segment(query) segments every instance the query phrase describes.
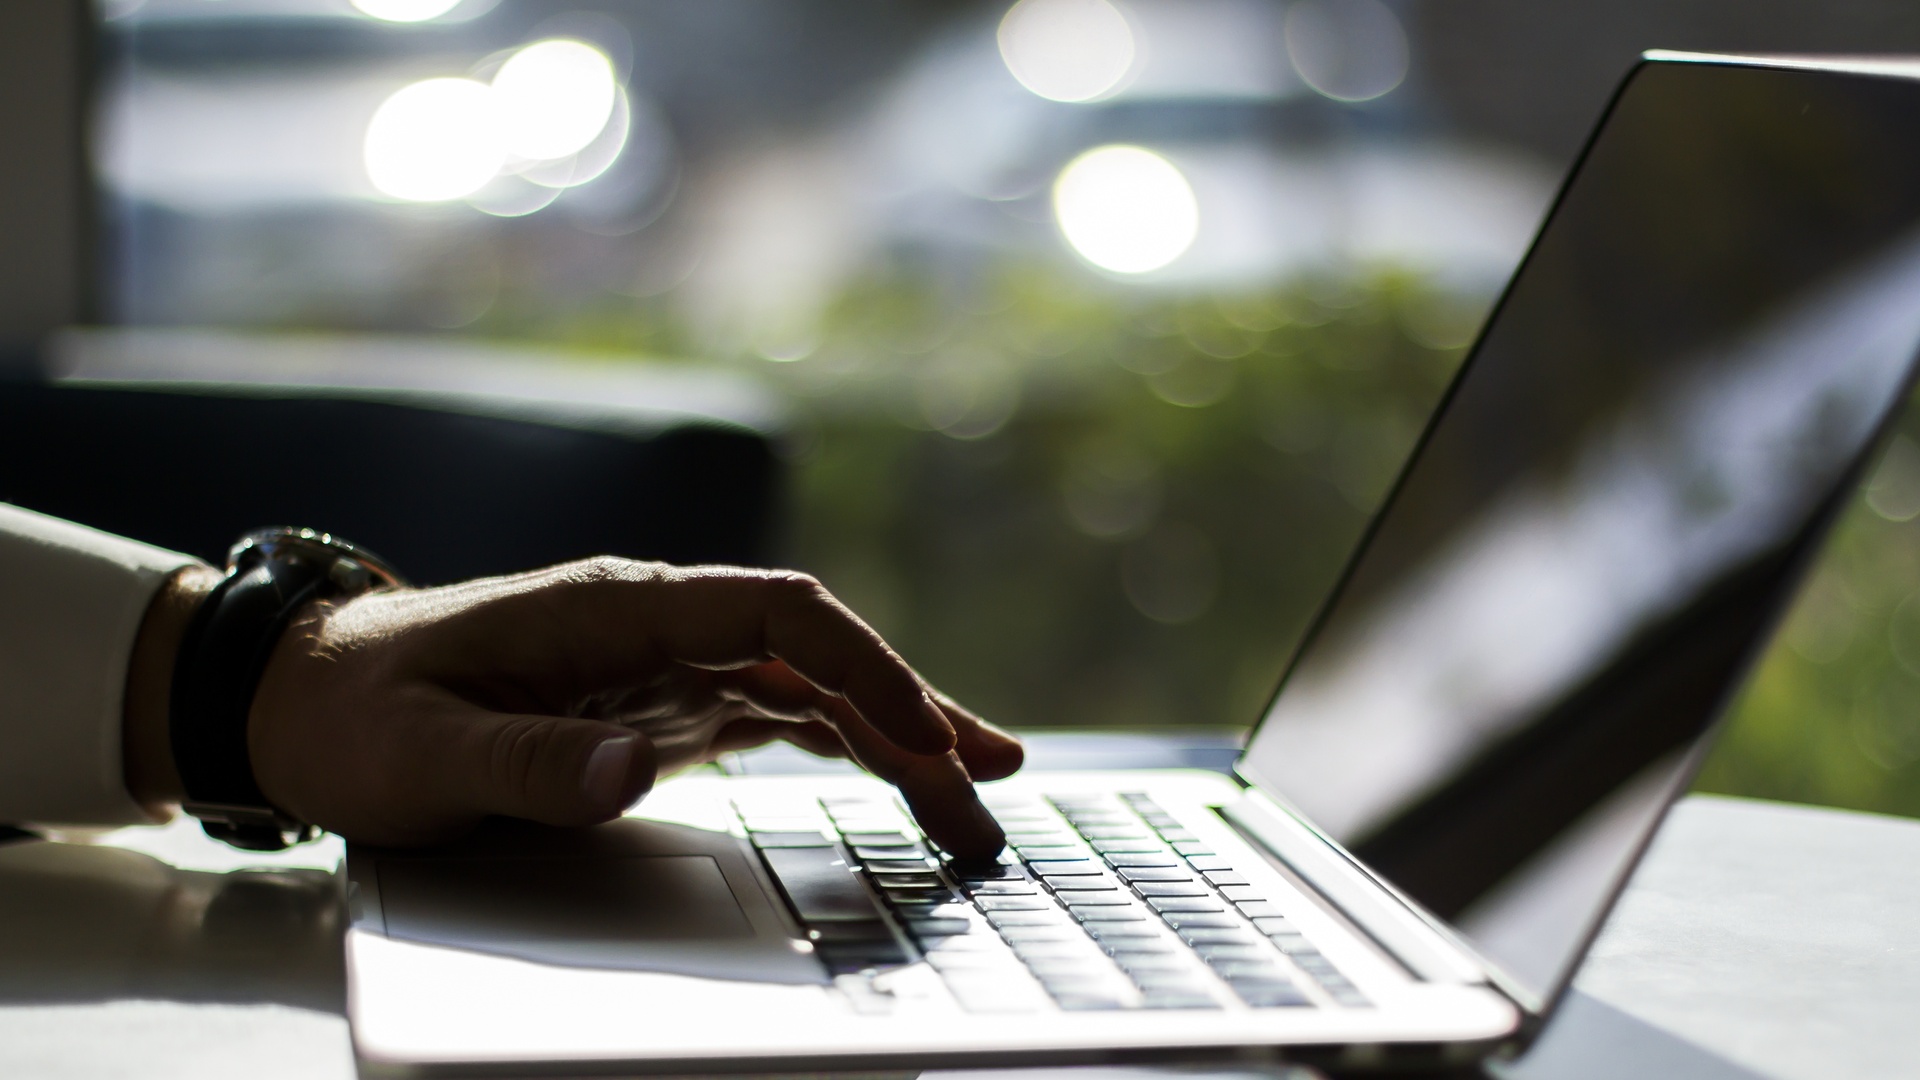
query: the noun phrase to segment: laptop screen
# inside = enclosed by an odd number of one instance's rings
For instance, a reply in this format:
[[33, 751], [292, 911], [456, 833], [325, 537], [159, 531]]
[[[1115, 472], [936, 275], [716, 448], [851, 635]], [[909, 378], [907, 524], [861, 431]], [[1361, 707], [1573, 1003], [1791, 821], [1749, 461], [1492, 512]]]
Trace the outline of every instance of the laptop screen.
[[1239, 767], [1245, 779], [1290, 805], [1462, 933], [1539, 1004], [1561, 987], [1779, 609], [1891, 411], [1904, 400], [1920, 319], [1920, 80], [1690, 62], [1645, 63], [1617, 98], [1401, 480], [1295, 660]]

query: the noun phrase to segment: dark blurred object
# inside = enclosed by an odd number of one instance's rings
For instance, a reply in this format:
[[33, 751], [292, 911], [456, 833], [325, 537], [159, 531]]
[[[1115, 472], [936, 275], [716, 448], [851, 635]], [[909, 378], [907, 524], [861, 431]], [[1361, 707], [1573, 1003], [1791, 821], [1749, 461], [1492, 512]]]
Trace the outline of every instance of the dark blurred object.
[[766, 563], [770, 556], [780, 468], [767, 438], [743, 427], [689, 422], [631, 435], [338, 396], [271, 397], [63, 386], [24, 381], [0, 384], [0, 499], [215, 561], [238, 534], [264, 524], [306, 525], [335, 531], [388, 557], [416, 582], [431, 583], [531, 568], [578, 557], [607, 553], [684, 562]]

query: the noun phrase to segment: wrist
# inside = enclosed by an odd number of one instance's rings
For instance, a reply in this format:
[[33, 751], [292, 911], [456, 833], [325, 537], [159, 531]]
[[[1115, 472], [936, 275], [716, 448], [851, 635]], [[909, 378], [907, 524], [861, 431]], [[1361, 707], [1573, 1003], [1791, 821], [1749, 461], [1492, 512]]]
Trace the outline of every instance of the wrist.
[[181, 569], [166, 580], [149, 605], [138, 632], [130, 660], [123, 702], [123, 770], [125, 783], [134, 800], [156, 818], [166, 816], [182, 797], [182, 787], [170, 744], [169, 722], [172, 681], [181, 641], [199, 606], [220, 582], [223, 575], [211, 566], [195, 565]]

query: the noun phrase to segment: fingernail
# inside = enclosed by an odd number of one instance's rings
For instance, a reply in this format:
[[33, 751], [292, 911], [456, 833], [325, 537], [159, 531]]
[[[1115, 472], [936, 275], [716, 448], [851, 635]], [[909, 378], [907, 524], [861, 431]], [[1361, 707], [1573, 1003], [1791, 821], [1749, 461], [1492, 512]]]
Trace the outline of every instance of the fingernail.
[[636, 737], [629, 734], [608, 738], [593, 749], [588, 758], [582, 776], [582, 790], [588, 801], [597, 807], [611, 807], [620, 800]]

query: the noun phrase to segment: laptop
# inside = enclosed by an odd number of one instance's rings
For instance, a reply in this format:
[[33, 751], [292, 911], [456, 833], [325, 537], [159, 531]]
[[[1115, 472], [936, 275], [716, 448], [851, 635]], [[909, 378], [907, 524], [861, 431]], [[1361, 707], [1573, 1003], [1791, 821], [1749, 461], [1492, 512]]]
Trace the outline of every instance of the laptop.
[[1692, 775], [1724, 709], [1912, 386], [1920, 308], [1920, 63], [1737, 58], [1652, 52], [1620, 87], [1527, 256], [1287, 671], [1231, 775], [1181, 770], [1020, 774], [982, 791], [1011, 841], [996, 863], [958, 863], [925, 840], [888, 787], [864, 776], [691, 776], [666, 782], [623, 820], [579, 831], [497, 821], [459, 844], [423, 852], [349, 847], [349, 1011], [358, 1059], [370, 1075], [788, 1072], [1236, 1059], [1387, 1067], [1444, 1065], [1522, 1049], [1548, 1017], [1664, 812]]

